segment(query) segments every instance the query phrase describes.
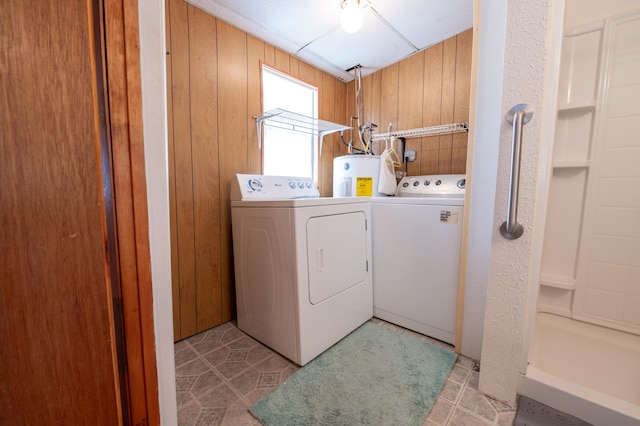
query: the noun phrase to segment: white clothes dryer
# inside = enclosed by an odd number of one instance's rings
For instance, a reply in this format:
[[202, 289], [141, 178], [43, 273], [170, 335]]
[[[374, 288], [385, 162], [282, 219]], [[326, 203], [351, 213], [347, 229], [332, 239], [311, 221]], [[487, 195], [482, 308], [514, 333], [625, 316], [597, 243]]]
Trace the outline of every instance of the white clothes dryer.
[[368, 197], [350, 198], [320, 198], [318, 191], [309, 178], [238, 174], [232, 183], [231, 194], [232, 224], [238, 328], [301, 366], [307, 363], [371, 318], [373, 314], [373, 296], [372, 292], [370, 206]]
[[376, 197], [371, 199], [372, 213], [374, 293], [374, 316], [443, 341], [454, 344], [455, 336], [465, 183], [465, 175], [428, 175], [402, 178], [394, 197]]

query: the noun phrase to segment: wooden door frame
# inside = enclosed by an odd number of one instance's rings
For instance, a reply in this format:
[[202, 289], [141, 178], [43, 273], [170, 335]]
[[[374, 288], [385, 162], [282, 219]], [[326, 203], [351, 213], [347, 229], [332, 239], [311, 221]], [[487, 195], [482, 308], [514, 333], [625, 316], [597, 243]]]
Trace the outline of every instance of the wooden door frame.
[[[126, 404], [123, 408], [123, 423], [135, 425], [160, 425], [158, 382], [155, 341], [146, 178], [144, 155], [138, 1], [116, 0], [91, 0], [101, 12], [93, 14], [101, 20], [95, 28], [100, 30], [99, 39], [93, 42], [101, 44], [102, 57], [98, 59], [103, 65], [96, 70], [103, 73], [107, 138], [110, 149], [104, 161], [110, 162], [111, 191], [105, 194], [106, 204], [113, 216], [116, 258], [117, 267], [114, 282], [114, 301], [116, 320], [116, 337], [123, 352], [120, 359], [121, 391]], [[123, 324], [118, 331], [118, 319]]]

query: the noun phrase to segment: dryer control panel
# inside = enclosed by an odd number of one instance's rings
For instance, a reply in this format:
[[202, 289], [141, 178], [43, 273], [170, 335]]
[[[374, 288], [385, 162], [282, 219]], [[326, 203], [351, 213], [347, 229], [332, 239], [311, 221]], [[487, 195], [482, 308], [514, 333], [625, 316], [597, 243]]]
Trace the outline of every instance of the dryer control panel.
[[319, 192], [310, 177], [304, 177], [276, 176], [243, 174], [237, 174], [231, 185], [231, 201], [248, 200], [281, 200], [303, 198], [319, 198]]
[[445, 174], [441, 175], [408, 176], [403, 178], [397, 187], [395, 196], [414, 197], [464, 197], [466, 184], [466, 175], [462, 174]]

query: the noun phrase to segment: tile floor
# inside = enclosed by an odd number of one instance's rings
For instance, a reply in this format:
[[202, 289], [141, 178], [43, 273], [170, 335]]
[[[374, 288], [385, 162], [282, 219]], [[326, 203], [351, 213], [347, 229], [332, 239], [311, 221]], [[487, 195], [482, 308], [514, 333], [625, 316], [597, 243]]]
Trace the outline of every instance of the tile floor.
[[[300, 367], [238, 330], [234, 322], [229, 322], [198, 334], [175, 344], [176, 381], [179, 425], [223, 425], [236, 426], [261, 424], [246, 410], [249, 406], [276, 387]], [[478, 374], [474, 369], [475, 361], [460, 355], [424, 426], [445, 425], [457, 426], [512, 425], [516, 410], [484, 396], [478, 392]], [[423, 340], [452, 349], [449, 345], [419, 334], [374, 318], [372, 321], [403, 333], [416, 336]]]

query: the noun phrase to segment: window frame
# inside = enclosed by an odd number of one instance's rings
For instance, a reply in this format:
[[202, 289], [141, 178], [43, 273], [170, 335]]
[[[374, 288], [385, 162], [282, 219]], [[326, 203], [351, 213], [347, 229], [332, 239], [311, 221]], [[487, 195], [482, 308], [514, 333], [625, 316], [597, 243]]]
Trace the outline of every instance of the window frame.
[[[313, 113], [311, 117], [315, 120], [319, 120], [319, 88], [316, 86], [296, 76], [276, 68], [261, 61], [260, 68], [261, 106], [263, 113], [277, 107], [287, 110], [281, 106], [271, 106], [267, 107], [265, 104], [265, 98], [264, 77], [265, 71], [273, 75], [281, 78], [301, 87], [309, 89], [312, 94], [312, 107]], [[297, 132], [307, 135], [311, 138], [312, 147], [311, 152], [311, 177], [317, 187], [319, 180], [320, 153], [319, 148], [320, 140], [317, 132], [304, 132], [297, 130], [284, 130], [286, 131]], [[265, 148], [268, 143], [268, 138], [265, 131], [269, 123], [265, 122], [262, 128], [261, 166], [262, 173], [265, 174]], [[295, 113], [300, 114], [300, 112], [291, 110]], [[310, 116], [306, 114], [301, 114], [308, 117]]]

